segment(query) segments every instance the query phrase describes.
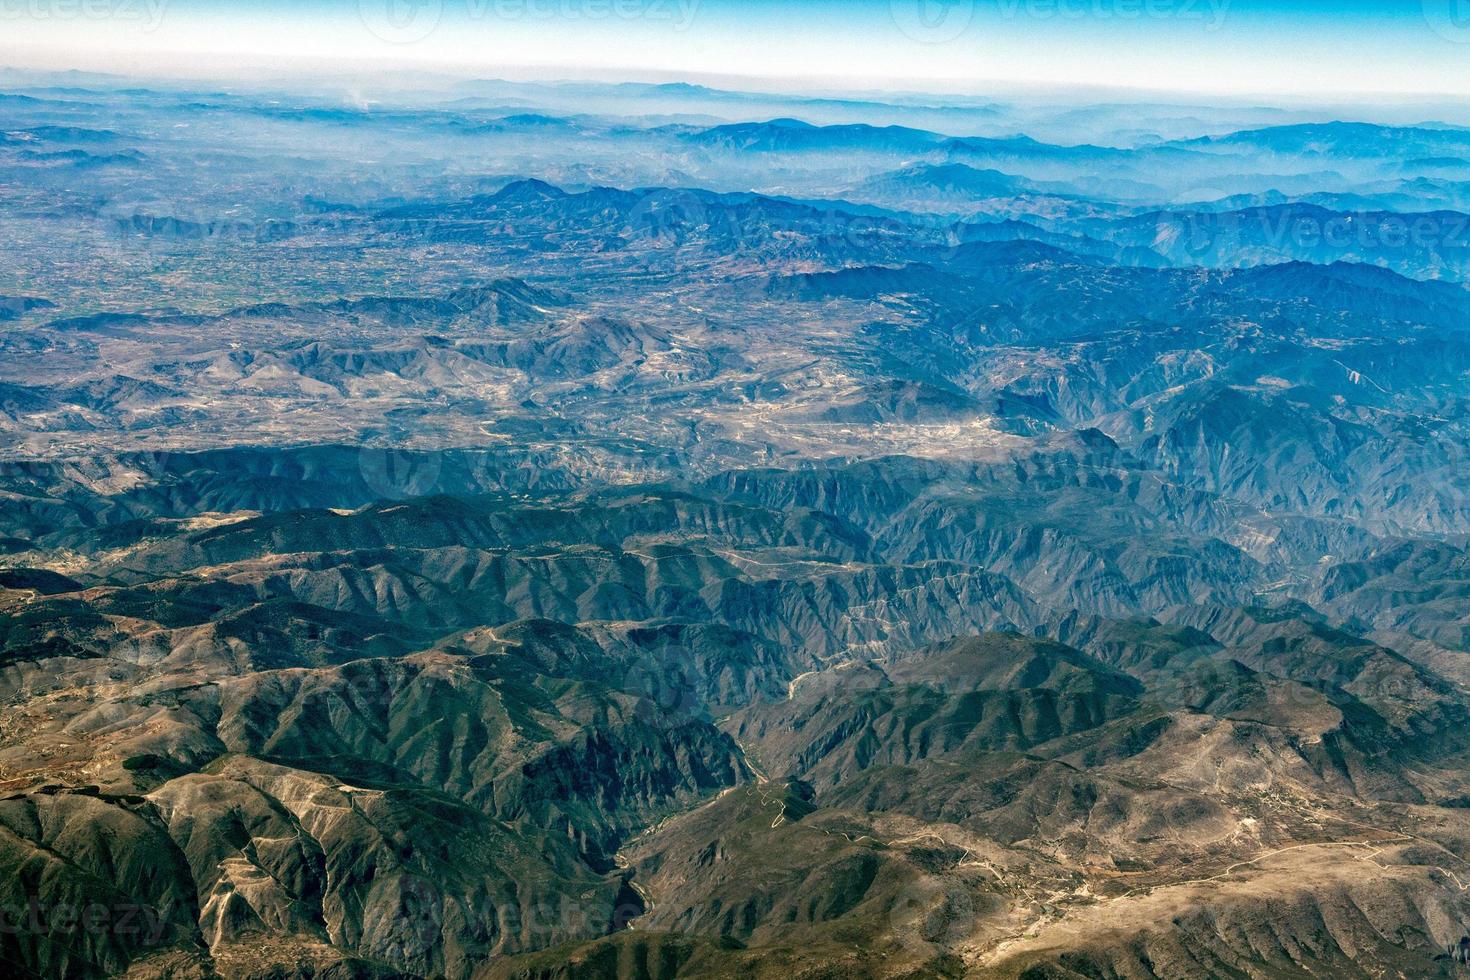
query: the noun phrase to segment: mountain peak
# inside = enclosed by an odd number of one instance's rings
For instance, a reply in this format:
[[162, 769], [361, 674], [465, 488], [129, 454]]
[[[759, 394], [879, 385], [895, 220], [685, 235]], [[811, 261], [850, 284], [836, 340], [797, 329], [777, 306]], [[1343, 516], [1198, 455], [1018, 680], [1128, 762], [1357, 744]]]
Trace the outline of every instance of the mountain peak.
[[551, 184], [537, 178], [523, 178], [507, 184], [489, 198], [491, 202], [498, 204], [510, 203], [527, 204], [561, 199], [569, 196], [566, 192]]

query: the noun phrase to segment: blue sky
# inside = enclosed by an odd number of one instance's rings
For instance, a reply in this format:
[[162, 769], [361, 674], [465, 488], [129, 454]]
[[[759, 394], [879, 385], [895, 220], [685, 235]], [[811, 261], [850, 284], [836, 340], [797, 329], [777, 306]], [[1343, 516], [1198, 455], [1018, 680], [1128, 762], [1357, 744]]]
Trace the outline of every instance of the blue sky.
[[529, 73], [568, 77], [748, 76], [798, 84], [982, 92], [999, 83], [1117, 86], [1167, 92], [1338, 96], [1365, 93], [1470, 94], [1470, 0], [954, 0], [295, 0], [0, 0], [0, 63], [30, 67], [65, 67], [206, 74], [263, 65], [288, 70], [360, 70], [365, 67], [419, 67], [455, 73], [512, 77]]

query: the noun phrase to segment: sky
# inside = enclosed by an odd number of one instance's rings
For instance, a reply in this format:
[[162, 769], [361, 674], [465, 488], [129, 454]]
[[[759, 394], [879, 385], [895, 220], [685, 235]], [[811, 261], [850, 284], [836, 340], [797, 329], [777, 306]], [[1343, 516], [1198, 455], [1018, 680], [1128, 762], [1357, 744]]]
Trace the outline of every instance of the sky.
[[152, 75], [222, 76], [253, 71], [359, 73], [406, 68], [481, 77], [637, 78], [706, 77], [766, 79], [796, 86], [984, 93], [1001, 85], [1096, 86], [1183, 93], [1219, 93], [1244, 96], [1470, 95], [1470, 0], [855, 0], [237, 0], [0, 0], [0, 65], [24, 68], [70, 68]]

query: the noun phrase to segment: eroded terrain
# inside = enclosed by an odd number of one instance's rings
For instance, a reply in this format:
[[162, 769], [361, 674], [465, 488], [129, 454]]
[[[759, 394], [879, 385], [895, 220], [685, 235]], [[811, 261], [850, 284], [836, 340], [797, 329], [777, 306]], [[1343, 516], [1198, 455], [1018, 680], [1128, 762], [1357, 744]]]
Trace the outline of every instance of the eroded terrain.
[[[756, 123], [701, 91], [482, 91], [439, 106], [36, 86], [1, 100], [0, 157], [21, 177], [0, 192], [0, 661], [0, 960], [31, 976], [606, 977], [1450, 977], [1470, 924], [1470, 306], [1461, 223], [1470, 135], [1453, 127], [1380, 127], [1303, 118], [1273, 128], [1153, 107], [1159, 140], [1067, 139], [1060, 110], [956, 107], [945, 134], [932, 107], [775, 106]], [[1369, 230], [1340, 247], [1280, 230], [1341, 220]], [[1412, 242], [1382, 233], [1431, 214]]]

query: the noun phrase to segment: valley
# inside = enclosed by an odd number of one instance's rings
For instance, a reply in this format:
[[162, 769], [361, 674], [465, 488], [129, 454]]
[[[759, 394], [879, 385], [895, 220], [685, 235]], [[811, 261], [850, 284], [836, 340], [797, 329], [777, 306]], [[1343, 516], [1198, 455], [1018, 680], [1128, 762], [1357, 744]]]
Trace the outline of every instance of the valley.
[[447, 93], [382, 91], [366, 108], [320, 94], [40, 81], [0, 94], [0, 236], [0, 962], [28, 977], [645, 980], [710, 978], [1458, 977], [1470, 915], [1470, 314], [1464, 232], [1470, 132], [1460, 126], [1260, 117], [1260, 110], [842, 102], [675, 86], [468, 83]]

